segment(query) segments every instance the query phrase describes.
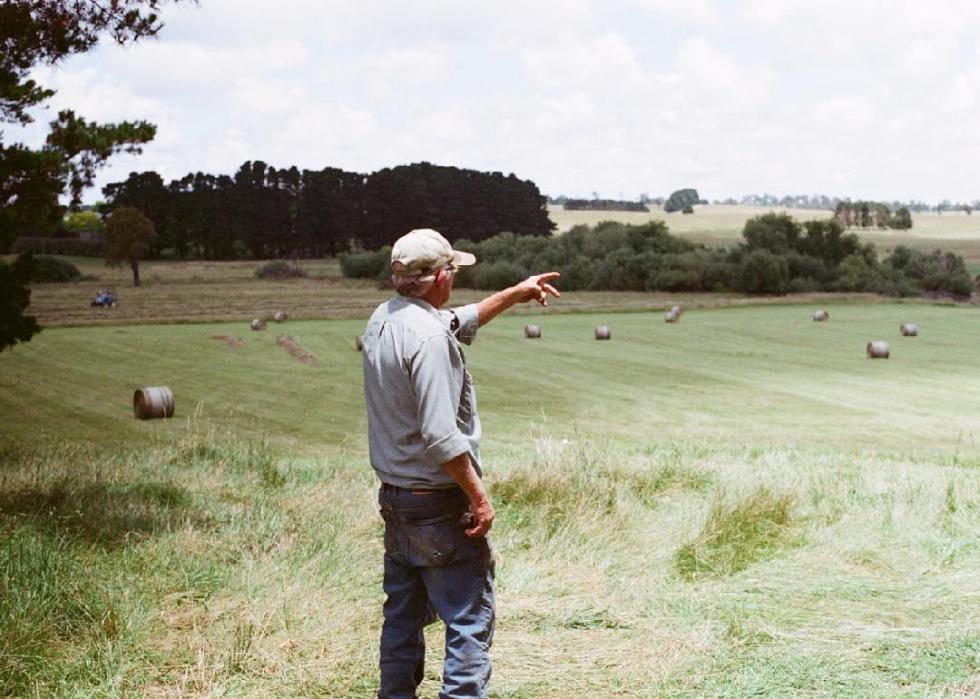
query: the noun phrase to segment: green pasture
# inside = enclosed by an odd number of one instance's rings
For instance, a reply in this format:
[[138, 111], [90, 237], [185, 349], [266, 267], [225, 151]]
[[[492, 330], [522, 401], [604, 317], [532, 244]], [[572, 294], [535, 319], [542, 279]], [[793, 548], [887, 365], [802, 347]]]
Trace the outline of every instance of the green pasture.
[[[813, 323], [811, 305], [691, 310], [676, 324], [665, 324], [660, 313], [505, 316], [483, 330], [468, 352], [492, 446], [519, 449], [531, 427], [546, 427], [562, 437], [599, 437], [631, 446], [673, 440], [792, 446], [825, 444], [903, 453], [938, 452], [949, 454], [972, 448], [980, 426], [980, 358], [974, 350], [980, 337], [980, 310], [910, 303], [833, 305], [830, 323]], [[52, 328], [0, 356], [0, 438], [16, 442], [26, 437], [120, 445], [179, 438], [192, 419], [234, 439], [265, 438], [304, 452], [360, 450], [364, 445], [359, 356], [353, 346], [364, 320], [291, 322], [254, 333], [243, 323]], [[132, 420], [130, 400], [135, 388], [169, 385], [177, 397], [177, 418], [163, 423]], [[316, 365], [301, 364], [276, 343], [277, 336], [287, 333], [319, 360]], [[864, 356], [867, 341], [889, 340], [893, 356], [888, 361], [870, 361]], [[542, 325], [544, 337], [534, 342], [523, 337], [522, 326], [530, 321]], [[919, 323], [920, 337], [904, 338], [898, 333], [901, 322]], [[594, 341], [593, 329], [601, 323], [611, 327], [612, 341]], [[242, 347], [233, 347], [220, 337], [239, 339]]]
[[[828, 303], [829, 322], [813, 323], [811, 304], [689, 310], [677, 324], [665, 324], [662, 312], [504, 315], [482, 330], [466, 355], [475, 377], [485, 432], [483, 468], [498, 517], [491, 535], [499, 558], [492, 698], [775, 696], [785, 697], [970, 696], [980, 693], [980, 414], [980, 309], [916, 303]], [[0, 355], [0, 696], [283, 696], [370, 697], [375, 687], [381, 592], [381, 524], [373, 502], [376, 485], [366, 457], [359, 356], [353, 342], [364, 320], [295, 321], [253, 333], [242, 323], [51, 328]], [[171, 420], [136, 421], [129, 404], [135, 387], [164, 384], [174, 389], [178, 414]], [[441, 628], [428, 628], [429, 662], [420, 697], [437, 696]], [[275, 343], [284, 332], [318, 358], [315, 365], [301, 363]], [[869, 361], [863, 351], [871, 338], [890, 342], [892, 358]], [[901, 322], [918, 323], [919, 337], [900, 337]], [[522, 337], [527, 322], [541, 325], [541, 340]], [[598, 324], [610, 326], [611, 341], [592, 339]]]

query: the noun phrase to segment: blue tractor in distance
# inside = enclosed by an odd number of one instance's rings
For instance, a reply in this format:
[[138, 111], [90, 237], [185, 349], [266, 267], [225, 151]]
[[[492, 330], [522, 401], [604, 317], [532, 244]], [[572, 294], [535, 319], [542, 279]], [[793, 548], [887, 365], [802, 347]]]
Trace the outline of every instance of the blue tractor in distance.
[[96, 294], [90, 305], [94, 307], [114, 308], [117, 304], [117, 299], [114, 291], [107, 291], [99, 290]]

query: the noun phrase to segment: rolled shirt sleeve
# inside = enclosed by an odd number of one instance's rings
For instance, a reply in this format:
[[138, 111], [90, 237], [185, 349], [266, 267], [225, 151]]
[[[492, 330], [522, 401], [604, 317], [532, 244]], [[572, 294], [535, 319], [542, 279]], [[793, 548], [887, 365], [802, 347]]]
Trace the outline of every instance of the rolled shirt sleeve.
[[476, 303], [456, 308], [451, 311], [455, 316], [458, 322], [458, 328], [455, 333], [458, 340], [467, 345], [471, 344], [476, 335], [479, 325], [479, 310], [478, 305]]
[[[465, 366], [461, 352], [455, 342], [449, 336], [433, 336], [422, 343], [412, 359], [410, 371], [412, 388], [416, 398], [418, 423], [425, 449], [426, 458], [431, 465], [441, 465], [470, 450], [470, 442], [460, 429], [457, 418], [466, 380]], [[469, 325], [473, 319], [465, 315], [460, 320], [460, 330], [464, 328], [464, 317]]]

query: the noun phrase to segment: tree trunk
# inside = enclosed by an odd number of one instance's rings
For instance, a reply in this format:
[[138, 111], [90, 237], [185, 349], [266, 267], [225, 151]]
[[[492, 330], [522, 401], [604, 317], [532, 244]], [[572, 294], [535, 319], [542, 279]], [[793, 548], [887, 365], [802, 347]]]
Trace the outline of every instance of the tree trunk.
[[138, 260], [131, 260], [130, 264], [133, 274], [134, 283], [134, 287], [140, 287], [139, 264]]

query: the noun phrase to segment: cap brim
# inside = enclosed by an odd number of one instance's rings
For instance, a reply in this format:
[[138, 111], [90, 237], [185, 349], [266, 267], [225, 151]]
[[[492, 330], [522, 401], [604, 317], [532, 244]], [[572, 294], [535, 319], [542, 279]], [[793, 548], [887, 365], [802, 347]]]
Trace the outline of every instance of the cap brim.
[[476, 258], [472, 253], [455, 250], [453, 252], [453, 263], [457, 266], [469, 266], [476, 263]]

